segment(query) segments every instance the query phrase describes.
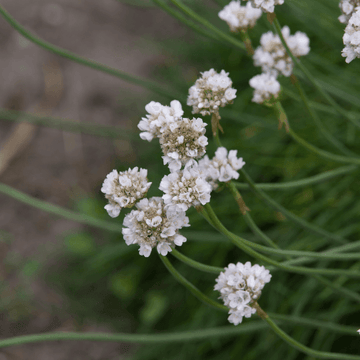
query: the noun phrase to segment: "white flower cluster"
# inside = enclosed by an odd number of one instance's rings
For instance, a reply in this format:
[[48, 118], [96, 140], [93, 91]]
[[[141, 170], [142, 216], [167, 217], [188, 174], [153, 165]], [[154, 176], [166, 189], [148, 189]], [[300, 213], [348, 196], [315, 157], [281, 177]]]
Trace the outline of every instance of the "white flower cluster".
[[179, 101], [173, 100], [170, 104], [171, 106], [169, 107], [153, 101], [146, 105], [145, 109], [149, 114], [139, 122], [138, 127], [141, 131], [143, 131], [140, 135], [141, 139], [145, 140], [150, 141], [155, 137], [159, 137], [161, 133], [164, 128], [169, 122], [173, 122], [180, 119], [184, 113], [181, 105]]
[[217, 186], [216, 184], [218, 181], [223, 182], [227, 182], [233, 179], [238, 179], [240, 174], [236, 171], [240, 169], [245, 165], [245, 163], [242, 158], [237, 158], [237, 150], [230, 150], [228, 154], [227, 149], [223, 147], [219, 147], [215, 153], [215, 155], [211, 161], [207, 156], [206, 156], [198, 162], [205, 179], [209, 182], [213, 189]]
[[284, 0], [251, 0], [252, 6], [256, 8], [260, 8], [265, 12], [269, 13], [273, 13], [274, 11], [274, 6], [276, 5], [280, 5], [284, 3]]
[[232, 1], [221, 10], [218, 15], [222, 20], [226, 21], [232, 32], [236, 32], [242, 30], [254, 27], [258, 18], [262, 15], [262, 11], [253, 7], [250, 2], [246, 3], [246, 6], [241, 6], [240, 0], [236, 1]]
[[192, 120], [185, 118], [180, 118], [179, 120], [170, 122], [162, 129], [162, 133], [159, 139], [163, 153], [164, 153], [163, 160], [164, 164], [168, 164], [170, 171], [177, 171], [190, 160], [200, 158], [205, 154], [208, 141], [207, 137], [204, 135], [206, 131], [205, 128], [207, 124], [203, 122], [201, 118], [193, 118]]
[[[261, 46], [256, 49], [253, 57], [255, 66], [261, 66], [263, 72], [269, 72], [276, 77], [280, 72], [285, 76], [290, 76], [293, 69], [293, 61], [288, 55], [285, 48], [282, 44], [279, 36], [274, 34], [270, 31], [262, 35], [260, 41]], [[290, 30], [288, 26], [283, 26], [282, 33], [287, 44], [292, 53], [296, 58], [307, 54], [310, 50], [309, 43], [309, 39], [306, 34], [298, 31], [294, 35], [290, 35]]]
[[181, 209], [179, 210], [186, 211], [190, 206], [195, 206], [200, 204], [204, 205], [210, 201], [210, 195], [212, 188], [210, 184], [204, 179], [197, 163], [195, 162], [189, 162], [192, 166], [187, 165], [183, 171], [174, 172], [164, 177], [161, 181], [159, 189], [164, 192], [163, 199], [166, 205], [170, 208]]
[[222, 69], [219, 75], [214, 69], [211, 69], [202, 73], [202, 77], [196, 80], [195, 84], [190, 87], [187, 101], [187, 105], [194, 107], [193, 108], [192, 114], [200, 113], [204, 116], [213, 113], [218, 114], [219, 110], [219, 107], [223, 107], [232, 102], [232, 101], [236, 96], [236, 89], [232, 88], [232, 82], [227, 73]]
[[139, 136], [144, 140], [151, 141], [154, 137], [158, 137], [164, 155], [163, 160], [164, 164], [168, 164], [171, 171], [179, 171], [189, 160], [201, 158], [205, 153], [208, 140], [205, 134], [207, 124], [203, 122], [201, 118], [196, 118], [190, 119], [182, 117], [183, 113], [182, 107], [179, 101], [173, 100], [170, 107], [161, 104], [153, 101], [146, 105], [145, 109], [149, 114], [139, 122], [138, 127], [142, 132]]
[[348, 24], [345, 29], [345, 33], [343, 37], [343, 41], [345, 46], [342, 52], [342, 56], [347, 58], [344, 60], [349, 63], [356, 58], [360, 58], [360, 6], [355, 9], [355, 10], [348, 22]]
[[122, 233], [127, 245], [136, 244], [140, 245], [139, 254], [148, 257], [155, 245], [159, 254], [164, 256], [171, 252], [174, 245], [181, 246], [187, 239], [178, 233], [179, 229], [189, 226], [189, 219], [185, 216], [185, 212], [180, 210], [174, 211], [166, 208], [162, 197], [153, 197], [149, 199], [143, 199], [136, 204], [137, 210], [133, 210], [125, 216], [123, 226]]
[[216, 284], [214, 289], [220, 292], [220, 297], [229, 309], [230, 316], [228, 318], [229, 322], [237, 325], [242, 322], [243, 317], [251, 317], [256, 311], [252, 306], [253, 303], [257, 301], [265, 284], [269, 282], [271, 278], [270, 272], [263, 267], [256, 264], [252, 266], [250, 262], [246, 262], [245, 265], [239, 262], [236, 264], [229, 264], [216, 280]]
[[146, 169], [139, 169], [136, 167], [119, 173], [115, 169], [107, 175], [103, 183], [101, 190], [105, 195], [109, 202], [105, 207], [109, 215], [114, 218], [120, 214], [121, 208], [129, 208], [134, 206], [135, 202], [144, 197], [151, 185], [151, 182], [148, 182]]
[[342, 12], [342, 15], [338, 18], [341, 23], [347, 24], [352, 15], [355, 11], [356, 7], [360, 6], [360, 0], [341, 0], [339, 4], [339, 6]]
[[265, 102], [270, 102], [278, 98], [281, 89], [280, 84], [277, 80], [275, 76], [268, 73], [263, 73], [250, 79], [250, 86], [255, 89], [252, 101], [261, 104]]

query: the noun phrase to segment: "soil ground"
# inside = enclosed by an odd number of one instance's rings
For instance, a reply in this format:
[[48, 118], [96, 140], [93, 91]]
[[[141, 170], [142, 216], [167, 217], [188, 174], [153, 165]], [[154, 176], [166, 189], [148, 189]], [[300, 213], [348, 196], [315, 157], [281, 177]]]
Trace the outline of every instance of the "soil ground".
[[[115, 0], [31, 0], [3, 0], [2, 5], [20, 23], [43, 39], [82, 56], [138, 76], [148, 77], [154, 67], [165, 59], [159, 47], [151, 46], [152, 42], [175, 35], [182, 36], [186, 30], [166, 14], [155, 8], [143, 8], [127, 5]], [[144, 94], [145, 90], [118, 79], [51, 54], [25, 39], [0, 18], [0, 65], [1, 77], [0, 98], [1, 107], [93, 123], [121, 126], [125, 128], [134, 127], [127, 116], [129, 105]], [[23, 277], [18, 269], [33, 261], [42, 265], [51, 263], [63, 249], [62, 234], [81, 229], [81, 225], [51, 215], [23, 204], [0, 193], [0, 235], [2, 239], [0, 243], [0, 338], [36, 333], [55, 331], [112, 331], [98, 324], [90, 323], [79, 329], [75, 321], [67, 312], [66, 300], [62, 294], [57, 293], [38, 276]], [[89, 194], [99, 192], [102, 180], [112, 169], [114, 157], [131, 159], [135, 156], [129, 143], [125, 141], [111, 141], [98, 137], [69, 133], [43, 127], [37, 127], [0, 120], [0, 181], [32, 196], [65, 207], [71, 207], [71, 199], [79, 190]], [[126, 343], [54, 342], [32, 344], [0, 349], [0, 360], [17, 360], [114, 359], [129, 358], [132, 349]], [[141, 102], [139, 109], [146, 105]]]

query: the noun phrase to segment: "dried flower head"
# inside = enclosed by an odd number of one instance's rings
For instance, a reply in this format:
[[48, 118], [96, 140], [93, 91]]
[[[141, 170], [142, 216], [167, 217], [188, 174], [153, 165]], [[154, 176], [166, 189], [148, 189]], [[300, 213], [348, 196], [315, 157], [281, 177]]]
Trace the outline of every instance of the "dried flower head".
[[350, 18], [355, 11], [356, 7], [360, 6], [360, 0], [341, 0], [339, 4], [340, 10], [341, 8], [342, 15], [338, 18], [341, 23], [347, 24]]
[[163, 157], [164, 164], [169, 164], [170, 171], [177, 171], [191, 159], [197, 159], [201, 157], [205, 154], [208, 141], [207, 137], [204, 135], [206, 131], [205, 128], [207, 124], [203, 122], [201, 118], [195, 118], [191, 119], [185, 118], [178, 119], [180, 120], [170, 122], [164, 127], [159, 139], [164, 156]]
[[345, 47], [342, 51], [342, 56], [347, 58], [344, 60], [349, 63], [356, 58], [360, 58], [360, 6], [355, 9], [355, 10], [348, 22], [348, 24], [345, 29], [345, 34], [344, 32], [343, 40]]
[[[285, 48], [282, 44], [279, 36], [274, 34], [270, 31], [262, 35], [260, 41], [261, 46], [256, 49], [253, 57], [255, 66], [261, 66], [263, 72], [269, 72], [276, 77], [280, 72], [285, 76], [290, 76], [293, 69], [293, 61], [288, 55]], [[306, 34], [298, 31], [294, 35], [290, 35], [290, 30], [288, 26], [283, 26], [282, 33], [287, 44], [292, 53], [296, 58], [307, 54], [310, 50], [309, 43], [309, 39]]]
[[151, 185], [147, 178], [147, 170], [136, 167], [119, 173], [115, 169], [107, 175], [102, 185], [101, 191], [104, 193], [109, 202], [105, 207], [108, 213], [112, 217], [116, 217], [120, 214], [121, 208], [131, 208], [138, 200], [143, 198], [146, 194]]
[[226, 21], [230, 28], [231, 32], [236, 32], [250, 28], [254, 27], [258, 18], [262, 15], [262, 10], [253, 8], [250, 2], [246, 3], [246, 5], [242, 7], [239, 0], [237, 1], [232, 1], [221, 10], [218, 15], [222, 20]]
[[261, 104], [270, 102], [278, 98], [281, 89], [280, 84], [276, 79], [277, 78], [269, 73], [263, 73], [252, 78], [249, 82], [251, 87], [255, 89], [252, 101]]
[[195, 83], [189, 90], [189, 95], [186, 104], [193, 107], [192, 113], [200, 113], [204, 116], [213, 113], [218, 114], [219, 110], [219, 107], [223, 107], [228, 104], [236, 97], [236, 89], [232, 89], [232, 82], [227, 73], [222, 69], [219, 75], [214, 69], [211, 69], [202, 73], [202, 77], [198, 79]]
[[269, 13], [273, 13], [274, 11], [274, 6], [276, 5], [280, 5], [284, 3], [284, 0], [251, 0], [252, 5], [254, 8], [258, 8], [262, 9], [262, 11]]
[[183, 113], [182, 107], [180, 102], [176, 100], [172, 100], [169, 106], [163, 106], [162, 104], [153, 101], [146, 105], [145, 108], [148, 113], [138, 124], [138, 128], [143, 131], [140, 135], [141, 139], [145, 140], [150, 141], [155, 137], [159, 137], [161, 134], [163, 128], [167, 123], [176, 121], [182, 117]]
[[189, 225], [189, 219], [185, 216], [185, 212], [178, 209], [175, 212], [174, 209], [166, 209], [162, 197], [153, 197], [149, 199], [143, 199], [136, 204], [137, 210], [133, 210], [125, 216], [122, 231], [124, 239], [127, 245], [136, 244], [140, 245], [139, 254], [146, 257], [150, 256], [152, 249], [156, 246], [158, 253], [164, 256], [171, 251], [175, 245], [180, 246], [187, 241], [185, 237], [179, 234], [178, 230]]
[[202, 173], [199, 168], [198, 164], [194, 161], [190, 161], [185, 167], [184, 171], [174, 172], [162, 178], [159, 189], [165, 193], [162, 198], [167, 206], [180, 209], [186, 211], [189, 207], [201, 204], [204, 205], [210, 201], [210, 194], [212, 189], [209, 183], [204, 178]]
[[253, 303], [257, 301], [265, 284], [269, 282], [271, 278], [270, 272], [263, 267], [256, 264], [252, 266], [250, 262], [246, 262], [245, 265], [239, 262], [236, 264], [229, 264], [219, 276], [216, 280], [216, 284], [214, 289], [220, 292], [220, 297], [228, 308], [230, 316], [228, 317], [228, 321], [236, 325], [242, 322], [243, 317], [249, 317], [257, 311], [252, 306]]

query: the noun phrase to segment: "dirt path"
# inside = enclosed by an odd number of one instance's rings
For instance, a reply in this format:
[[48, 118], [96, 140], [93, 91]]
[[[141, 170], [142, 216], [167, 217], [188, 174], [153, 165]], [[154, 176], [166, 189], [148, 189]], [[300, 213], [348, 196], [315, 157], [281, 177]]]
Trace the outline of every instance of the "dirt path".
[[[46, 0], [4, 0], [1, 5], [22, 24], [45, 40], [81, 55], [133, 74], [146, 77], [154, 66], [163, 56], [157, 47], [151, 46], [151, 41], [173, 35], [179, 31], [178, 24], [160, 10], [150, 8], [144, 9], [123, 4], [115, 0], [59, 0], [50, 2]], [[129, 99], [140, 98], [144, 90], [102, 73], [83, 67], [42, 50], [16, 33], [4, 20], [0, 17], [0, 64], [2, 84], [0, 88], [0, 106], [13, 109], [102, 124], [129, 127], [128, 108]], [[24, 277], [19, 269], [32, 263], [44, 264], [55, 258], [62, 248], [61, 235], [65, 232], [82, 228], [78, 224], [51, 216], [0, 194], [1, 261], [0, 266], [1, 293], [0, 298], [0, 338], [19, 335], [59, 330], [77, 330], [77, 324], [66, 312], [66, 300], [52, 290], [36, 276]], [[106, 174], [112, 170], [112, 161], [116, 156], [131, 159], [133, 155], [131, 147], [126, 141], [116, 143], [92, 136], [72, 134], [56, 130], [0, 121], [0, 181], [37, 198], [66, 207], [71, 206], [70, 198], [76, 195], [77, 188], [89, 194], [99, 191], [99, 187]], [[127, 344], [59, 342], [55, 343], [27, 345], [0, 350], [0, 360], [20, 359], [18, 360], [113, 359], [126, 358], [129, 350]], [[83, 331], [112, 331], [96, 324], [87, 324]]]

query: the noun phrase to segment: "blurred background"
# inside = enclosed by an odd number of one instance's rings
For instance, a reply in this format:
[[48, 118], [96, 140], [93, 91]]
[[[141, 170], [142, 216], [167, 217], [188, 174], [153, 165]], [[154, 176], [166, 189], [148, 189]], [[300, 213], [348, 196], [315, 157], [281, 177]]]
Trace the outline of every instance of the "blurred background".
[[[162, 332], [198, 329], [227, 324], [226, 316], [202, 305], [170, 277], [154, 253], [149, 259], [138, 256], [137, 246], [126, 247], [121, 235], [92, 228], [48, 214], [0, 194], [0, 337], [55, 331]], [[246, 162], [248, 171], [257, 182], [278, 182], [299, 179], [336, 168], [339, 164], [324, 160], [304, 150], [277, 128], [277, 121], [270, 109], [251, 103], [252, 91], [248, 85], [249, 78], [261, 72], [243, 52], [220, 41], [216, 42], [194, 32], [148, 1], [42, 0], [2, 0], [1, 4], [19, 22], [42, 39], [78, 54], [126, 72], [156, 81], [180, 96], [187, 117], [192, 114], [185, 104], [188, 89], [203, 70], [227, 70], [239, 94], [234, 104], [221, 112], [225, 131], [224, 144], [228, 149], [236, 149]], [[130, 139], [114, 139], [67, 132], [3, 119], [0, 123], [0, 181], [36, 198], [121, 225], [124, 214], [111, 220], [103, 208], [106, 202], [99, 190], [105, 177], [114, 167], [120, 171], [136, 166], [149, 168], [149, 179], [153, 184], [148, 196], [162, 196], [157, 185], [168, 170], [162, 165], [160, 149], [156, 141], [146, 143]], [[4, 19], [0, 17], [0, 65], [1, 73], [0, 102], [2, 108], [96, 124], [114, 126], [138, 136], [137, 125], [149, 101], [158, 101], [167, 106], [174, 96], [162, 97], [142, 88], [51, 54], [19, 35]], [[76, 359], [185, 359], [258, 359], [266, 354], [268, 359], [309, 359], [288, 348], [269, 331], [240, 337], [179, 344], [142, 346], [115, 343], [85, 342], [40, 343], [0, 349], [0, 360], [21, 359], [55, 360]], [[308, 0], [301, 2], [288, 0], [277, 12], [281, 23], [289, 25], [292, 34], [300, 29], [309, 35], [312, 52], [303, 61], [346, 109], [357, 111], [359, 62], [347, 65], [341, 56], [343, 27], [336, 18], [340, 15], [337, 0]], [[335, 181], [270, 194], [295, 214], [355, 241], [360, 235], [358, 194], [360, 186], [358, 171]], [[261, 303], [265, 309], [279, 313], [315, 316], [349, 325], [360, 324], [359, 306], [342, 302], [332, 293], [323, 290], [315, 301], [304, 289], [314, 290], [314, 285], [302, 276], [277, 272], [271, 292], [265, 288]], [[189, 240], [181, 250], [199, 261], [221, 267], [231, 262], [254, 260], [240, 252], [234, 254], [232, 246], [191, 209], [189, 213], [191, 228], [183, 233]], [[267, 207], [251, 193], [245, 192], [244, 197], [258, 225], [282, 247], [306, 250], [321, 249], [321, 239], [290, 223], [283, 214]], [[320, 147], [334, 151], [321, 136], [305, 110], [289, 80], [284, 78], [281, 84], [289, 90], [283, 100], [292, 126], [305, 138]], [[284, 327], [300, 341], [324, 350], [351, 352], [358, 348], [353, 339], [335, 338], [325, 332]], [[249, 240], [258, 241], [238, 215], [236, 205], [229, 195], [224, 192], [213, 196], [214, 207], [223, 215], [225, 224]], [[359, 153], [358, 129], [329, 110], [320, 114], [326, 126], [354, 151]], [[227, 33], [227, 26], [216, 15], [228, 1], [194, 1], [183, 2]], [[212, 297], [214, 276], [198, 273], [170, 258], [184, 275]], [[255, 48], [262, 33], [270, 29], [264, 15], [250, 34]], [[322, 104], [323, 100], [305, 81], [304, 86], [310, 98]], [[217, 147], [211, 142], [208, 148], [210, 158]], [[349, 288], [358, 289], [356, 282], [348, 281]], [[294, 238], [302, 240], [292, 246]]]

